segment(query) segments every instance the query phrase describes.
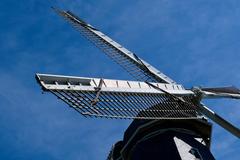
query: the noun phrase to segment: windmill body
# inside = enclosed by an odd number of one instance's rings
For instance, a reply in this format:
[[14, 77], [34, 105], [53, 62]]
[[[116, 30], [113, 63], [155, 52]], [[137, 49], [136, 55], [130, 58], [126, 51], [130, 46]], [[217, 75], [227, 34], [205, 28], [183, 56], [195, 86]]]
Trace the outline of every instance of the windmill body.
[[177, 120], [171, 119], [173, 120], [134, 120], [125, 132], [123, 140], [119, 141], [113, 145], [108, 157], [109, 160], [122, 159], [136, 160], [157, 159], [163, 159], [186, 160], [205, 159], [209, 160], [213, 160], [214, 158], [210, 151], [211, 129], [211, 125], [205, 120], [196, 119], [194, 120], [185, 119]]
[[186, 89], [182, 86], [140, 58], [134, 53], [128, 50], [92, 26], [70, 12], [53, 8], [55, 12], [61, 16], [74, 26], [79, 32], [108, 56], [134, 77], [136, 81], [113, 80], [70, 76], [43, 74], [36, 74], [36, 79], [44, 91], [50, 92], [63, 101], [82, 115], [86, 117], [90, 117], [130, 119], [134, 119], [132, 123], [125, 132], [123, 139], [115, 144], [109, 154], [108, 159], [114, 160], [137, 159], [159, 159], [160, 156], [164, 159], [214, 159], [210, 151], [211, 133], [212, 126], [205, 117], [209, 118], [220, 125], [228, 131], [239, 138], [240, 134], [239, 128], [234, 126], [201, 103], [201, 100], [205, 98], [231, 98], [240, 99], [240, 91], [234, 87], [207, 88], [195, 87], [191, 89]]

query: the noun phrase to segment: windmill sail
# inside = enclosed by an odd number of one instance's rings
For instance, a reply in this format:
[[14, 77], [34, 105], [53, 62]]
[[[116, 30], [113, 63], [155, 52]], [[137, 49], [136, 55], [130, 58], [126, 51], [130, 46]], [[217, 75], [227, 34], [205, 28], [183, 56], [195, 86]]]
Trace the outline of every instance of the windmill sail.
[[240, 94], [240, 90], [237, 88], [233, 86], [228, 86], [230, 87], [221, 87], [207, 88], [201, 88], [201, 90], [209, 92], [218, 93], [223, 93], [236, 94]]
[[162, 92], [155, 89], [149, 85], [143, 82], [101, 79], [64, 76], [49, 75], [43, 74], [37, 74], [36, 77], [38, 81], [43, 88], [43, 90], [49, 91], [83, 115], [93, 117], [127, 118], [138, 119], [179, 119], [183, 118], [188, 119], [188, 118], [195, 119], [199, 117], [191, 101], [193, 94], [193, 92], [189, 90], [185, 90], [181, 85], [172, 84], [154, 83], [156, 85], [174, 95], [182, 97], [183, 99], [192, 104], [187, 105], [176, 100]]
[[210, 88], [194, 87], [193, 90], [194, 91], [201, 94], [202, 98], [225, 98], [240, 99], [240, 90], [237, 88], [232, 86], [230, 87], [220, 87]]
[[129, 73], [137, 80], [142, 81], [156, 82], [167, 83], [175, 83], [174, 81], [164, 74], [143, 60], [141, 59], [135, 54], [131, 52], [110, 38], [89, 24], [88, 24], [75, 15], [69, 11], [64, 11], [54, 8], [55, 11], [61, 16], [74, 26], [78, 31], [90, 41], [100, 49], [108, 56], [122, 67]]
[[217, 114], [215, 113], [207, 107], [205, 105], [201, 104], [197, 107], [199, 111], [212, 120], [228, 131], [237, 137], [240, 138], [240, 129], [229, 122]]

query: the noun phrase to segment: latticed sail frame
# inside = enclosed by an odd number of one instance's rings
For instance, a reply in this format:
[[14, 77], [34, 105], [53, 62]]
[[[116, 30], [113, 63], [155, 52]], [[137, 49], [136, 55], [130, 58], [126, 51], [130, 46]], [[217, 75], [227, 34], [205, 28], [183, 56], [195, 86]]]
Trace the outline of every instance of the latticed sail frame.
[[109, 80], [105, 79], [89, 78], [51, 75], [37, 74], [36, 78], [45, 91], [49, 91], [50, 92], [66, 103], [84, 116], [89, 117], [123, 118], [124, 119], [173, 119], [180, 118], [178, 119], [187, 118], [194, 119], [198, 117], [196, 110], [192, 102], [193, 95], [192, 91], [186, 90], [180, 85], [156, 83], [153, 84], [168, 91], [170, 93], [182, 97], [182, 99], [189, 103], [183, 103], [162, 92], [155, 89], [143, 82], [131, 81]]
[[137, 80], [140, 81], [156, 82], [167, 83], [176, 83], [176, 82], [146, 62], [140, 58], [135, 54], [125, 48], [100, 31], [89, 24], [88, 24], [75, 15], [69, 11], [63, 11], [58, 9], [54, 9], [56, 12], [71, 24], [85, 37], [97, 47], [101, 50], [109, 57], [118, 64]]

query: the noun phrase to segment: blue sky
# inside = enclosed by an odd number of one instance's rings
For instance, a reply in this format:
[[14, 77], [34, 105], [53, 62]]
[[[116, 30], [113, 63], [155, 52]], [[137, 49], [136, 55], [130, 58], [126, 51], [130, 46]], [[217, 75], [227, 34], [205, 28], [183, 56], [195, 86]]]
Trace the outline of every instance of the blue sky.
[[[132, 51], [176, 81], [188, 88], [195, 85], [210, 86], [220, 86], [233, 85], [240, 87], [239, 63], [240, 53], [240, 1], [236, 0], [221, 1], [215, 0], [198, 0], [194, 1], [188, 0], [152, 0], [130, 1], [94, 0], [83, 1], [79, 0], [50, 0], [46, 1], [26, 0], [17, 1], [11, 0], [2, 0], [0, 4], [0, 61], [0, 145], [0, 159], [10, 160], [15, 159], [44, 159], [54, 160], [67, 159], [72, 160], [105, 159], [113, 143], [122, 138], [124, 131], [131, 121], [123, 120], [85, 119], [50, 94], [42, 94], [40, 88], [34, 78], [35, 72], [45, 73], [60, 74], [90, 77], [100, 77], [118, 79], [132, 79], [129, 75], [83, 38], [68, 24], [59, 17], [49, 7], [55, 6], [72, 11], [88, 22], [95, 26], [127, 48]], [[214, 123], [213, 129], [212, 152], [218, 160], [236, 160], [240, 158], [239, 154], [240, 146], [239, 140]], [[205, 102], [212, 109], [236, 125], [240, 125], [240, 102], [235, 100], [209, 100]]]

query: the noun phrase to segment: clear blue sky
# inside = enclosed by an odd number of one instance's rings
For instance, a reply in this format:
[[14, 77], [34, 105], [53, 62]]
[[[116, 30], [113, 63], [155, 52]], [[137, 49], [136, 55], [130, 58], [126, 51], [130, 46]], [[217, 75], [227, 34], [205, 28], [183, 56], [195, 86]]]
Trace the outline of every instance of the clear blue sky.
[[[90, 0], [86, 1], [76, 0], [56, 0], [52, 1], [22, 0], [2, 0], [0, 4], [0, 85], [0, 159], [8, 160], [19, 159], [58, 160], [62, 159], [75, 160], [92, 160], [105, 159], [113, 143], [122, 138], [123, 132], [131, 121], [121, 120], [85, 119], [56, 98], [50, 94], [42, 94], [39, 87], [34, 78], [35, 72], [92, 77], [99, 77], [119, 79], [132, 79], [129, 75], [92, 45], [83, 38], [68, 24], [59, 17], [50, 9], [52, 5], [72, 11], [101, 30], [127, 48], [136, 53], [142, 58], [152, 64], [173, 79], [188, 88], [194, 85], [211, 86], [219, 86], [234, 85], [240, 87], [239, 61], [240, 55], [240, 0], [221, 1], [217, 0], [157, 0], [126, 1], [100, 0]], [[212, 152], [218, 160], [239, 160], [240, 144], [239, 140], [214, 123], [213, 129]], [[239, 127], [240, 121], [240, 101], [228, 100], [210, 100], [205, 102], [212, 109]]]

